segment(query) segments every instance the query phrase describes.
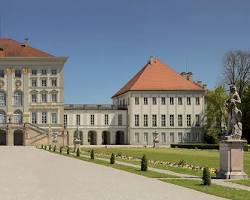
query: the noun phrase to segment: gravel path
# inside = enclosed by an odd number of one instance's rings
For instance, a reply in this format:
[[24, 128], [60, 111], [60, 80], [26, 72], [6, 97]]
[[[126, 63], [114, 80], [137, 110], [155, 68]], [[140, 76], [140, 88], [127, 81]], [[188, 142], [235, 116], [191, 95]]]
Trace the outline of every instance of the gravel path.
[[54, 154], [31, 147], [0, 147], [0, 199], [7, 200], [84, 200], [156, 200], [194, 200], [210, 200], [223, 199], [185, 188], [166, 183], [161, 182], [157, 180], [144, 177], [118, 170], [67, 157]]

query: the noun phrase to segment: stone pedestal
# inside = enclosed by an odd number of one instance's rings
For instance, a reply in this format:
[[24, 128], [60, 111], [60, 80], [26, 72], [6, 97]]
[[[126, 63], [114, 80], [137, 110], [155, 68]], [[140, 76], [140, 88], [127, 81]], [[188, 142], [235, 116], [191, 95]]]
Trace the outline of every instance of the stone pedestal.
[[244, 171], [244, 166], [243, 159], [244, 161], [243, 152], [243, 143], [247, 143], [246, 142], [245, 140], [223, 140], [225, 141], [221, 141], [219, 146], [220, 148], [220, 168], [216, 175], [217, 178], [226, 179], [243, 179], [248, 177]]

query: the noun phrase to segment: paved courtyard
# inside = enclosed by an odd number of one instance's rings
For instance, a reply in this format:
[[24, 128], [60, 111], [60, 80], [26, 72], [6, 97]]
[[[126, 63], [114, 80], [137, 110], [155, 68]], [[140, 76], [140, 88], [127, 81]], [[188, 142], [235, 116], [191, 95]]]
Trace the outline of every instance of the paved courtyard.
[[31, 147], [0, 147], [0, 199], [9, 200], [79, 200], [87, 199], [100, 200], [169, 200], [194, 200], [206, 200], [223, 199], [220, 198], [162, 182], [122, 171], [90, 163], [67, 157], [54, 154]]

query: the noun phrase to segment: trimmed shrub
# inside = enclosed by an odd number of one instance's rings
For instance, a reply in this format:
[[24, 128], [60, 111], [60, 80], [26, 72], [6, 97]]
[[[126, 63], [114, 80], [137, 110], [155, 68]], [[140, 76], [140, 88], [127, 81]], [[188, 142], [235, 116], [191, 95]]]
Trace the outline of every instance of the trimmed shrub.
[[76, 156], [79, 157], [80, 157], [80, 149], [78, 147], [76, 151]]
[[43, 144], [41, 144], [41, 149], [43, 149]]
[[51, 145], [49, 145], [49, 151], [51, 151]]
[[214, 149], [218, 150], [219, 149], [219, 145], [217, 144], [171, 144], [171, 148], [180, 148], [195, 149]]
[[44, 149], [45, 151], [47, 147], [47, 146], [45, 144]]
[[61, 155], [63, 147], [64, 146], [61, 146], [59, 150]]
[[56, 152], [56, 144], [53, 148], [53, 152]]
[[93, 159], [94, 159], [95, 155], [94, 154], [94, 150], [92, 149], [90, 153], [90, 158]]
[[71, 153], [70, 152], [70, 149], [67, 145], [67, 154]]
[[205, 167], [203, 170], [203, 175], [202, 179], [203, 181], [203, 185], [209, 185], [207, 186], [211, 185], [211, 177], [210, 172], [208, 168], [209, 167]]
[[148, 162], [146, 156], [147, 155], [143, 155], [142, 159], [141, 160], [141, 171], [147, 171], [148, 169]]
[[110, 164], [115, 164], [115, 157], [114, 153], [112, 153], [110, 159]]
[[247, 152], [249, 149], [249, 145], [247, 143], [243, 143], [243, 150]]

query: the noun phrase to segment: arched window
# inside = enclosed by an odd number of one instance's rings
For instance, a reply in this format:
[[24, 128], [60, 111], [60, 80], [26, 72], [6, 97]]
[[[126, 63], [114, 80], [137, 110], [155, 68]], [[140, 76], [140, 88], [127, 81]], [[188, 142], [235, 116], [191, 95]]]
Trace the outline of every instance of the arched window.
[[22, 123], [23, 115], [22, 116], [22, 111], [18, 110], [17, 109], [14, 113], [13, 120], [13, 122], [18, 124]]
[[6, 97], [5, 92], [2, 92], [1, 90], [0, 95], [0, 106], [6, 106]]
[[6, 113], [4, 111], [0, 111], [0, 124], [6, 123]]
[[22, 106], [22, 92], [20, 91], [16, 91], [14, 94], [14, 106]]

